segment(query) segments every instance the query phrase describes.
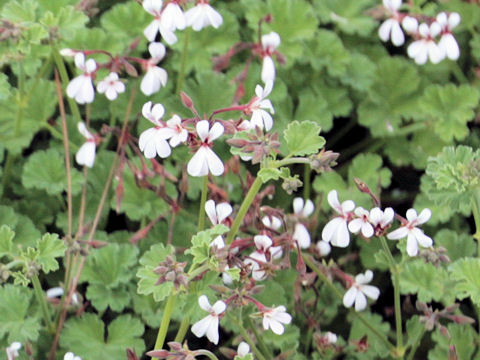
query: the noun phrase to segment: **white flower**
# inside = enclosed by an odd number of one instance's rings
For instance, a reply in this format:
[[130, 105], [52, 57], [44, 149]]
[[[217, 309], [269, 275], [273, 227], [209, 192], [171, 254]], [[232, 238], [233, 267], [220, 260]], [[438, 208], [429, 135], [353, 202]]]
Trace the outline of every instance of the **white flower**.
[[272, 58], [272, 54], [276, 51], [276, 48], [280, 45], [281, 41], [280, 36], [275, 32], [269, 32], [271, 33], [262, 36], [261, 40], [263, 51], [263, 62], [262, 66], [261, 77], [262, 81], [266, 84], [270, 81], [273, 82], [275, 79], [275, 66]]
[[362, 235], [366, 238], [371, 238], [374, 234], [374, 229], [371, 223], [370, 225], [369, 211], [368, 211], [361, 207], [357, 207], [354, 212], [357, 217], [349, 222], [348, 228], [351, 232], [356, 234], [361, 231]]
[[416, 18], [409, 16], [405, 16], [402, 21], [402, 26], [405, 31], [410, 34], [414, 35], [417, 33], [418, 29], [418, 22]]
[[[153, 42], [158, 32], [159, 32], [163, 39], [170, 45], [174, 44], [178, 40], [174, 33], [172, 27], [168, 27], [165, 25], [165, 21], [162, 21], [163, 15], [161, 11], [163, 2], [162, 0], [143, 0], [143, 6], [146, 11], [155, 17], [153, 21], [145, 28], [144, 33], [149, 42]], [[170, 24], [170, 20], [166, 22]]]
[[385, 7], [391, 15], [391, 17], [383, 22], [379, 29], [378, 33], [381, 40], [385, 42], [390, 39], [395, 46], [399, 46], [403, 45], [405, 40], [403, 32], [400, 25], [400, 15], [398, 11], [402, 4], [402, 0], [382, 0]]
[[224, 171], [224, 166], [220, 158], [215, 154], [211, 148], [213, 145], [213, 141], [221, 136], [224, 131], [224, 126], [217, 122], [213, 125], [211, 129], [208, 120], [202, 120], [197, 123], [196, 128], [198, 134], [202, 142], [198, 150], [190, 160], [187, 166], [187, 172], [192, 176], [206, 176], [209, 172], [216, 176], [220, 176]]
[[278, 230], [281, 228], [282, 224], [282, 220], [279, 218], [275, 216], [265, 216], [262, 218], [262, 222], [264, 226], [270, 229], [274, 230]]
[[345, 294], [343, 298], [343, 303], [345, 307], [350, 308], [355, 302], [355, 309], [357, 312], [365, 309], [367, 305], [367, 301], [366, 296], [373, 300], [377, 300], [380, 294], [380, 290], [376, 287], [371, 285], [367, 285], [373, 278], [373, 273], [371, 270], [367, 270], [364, 274], [359, 274], [355, 277], [355, 281]]
[[212, 241], [210, 244], [211, 247], [216, 247], [217, 249], [221, 249], [225, 247], [225, 242], [222, 236], [220, 235], [213, 240]]
[[157, 155], [163, 158], [168, 157], [171, 153], [171, 149], [167, 141], [167, 140], [173, 136], [174, 132], [173, 130], [165, 126], [165, 124], [160, 120], [163, 116], [165, 111], [163, 105], [159, 104], [152, 105], [152, 101], [150, 101], [143, 105], [142, 112], [143, 116], [154, 124], [155, 126], [144, 131], [139, 138], [139, 147], [142, 152], [144, 152], [145, 157], [149, 158], [153, 158]]
[[250, 347], [247, 342], [241, 341], [237, 349], [237, 355], [241, 357], [243, 357], [250, 353]]
[[80, 52], [75, 55], [74, 60], [77, 67], [83, 71], [83, 74], [78, 76], [71, 80], [67, 87], [66, 92], [70, 98], [74, 98], [77, 103], [82, 104], [89, 103], [93, 102], [94, 98], [94, 88], [92, 78], [97, 67], [96, 62], [92, 59], [88, 59], [85, 63], [85, 55]]
[[460, 52], [459, 46], [452, 33], [452, 30], [459, 24], [461, 19], [459, 14], [454, 12], [448, 15], [444, 12], [442, 12], [437, 15], [436, 19], [442, 28], [442, 32], [440, 40], [438, 45], [450, 60], [456, 60], [459, 58]]
[[377, 231], [381, 231], [387, 228], [392, 222], [394, 218], [394, 212], [392, 208], [390, 207], [386, 208], [383, 212], [380, 208], [376, 207], [372, 209], [371, 208], [369, 215], [369, 219], [371, 223]]
[[182, 30], [186, 28], [186, 22], [185, 15], [182, 10], [182, 9], [178, 3], [178, 0], [173, 0], [168, 3], [164, 9], [161, 15], [161, 21], [165, 27], [174, 31], [177, 29]]
[[336, 190], [333, 190], [328, 193], [327, 199], [330, 205], [340, 216], [334, 218], [327, 223], [322, 232], [322, 239], [327, 242], [330, 242], [332, 246], [343, 247], [347, 247], [350, 241], [350, 237], [347, 225], [349, 214], [355, 207], [354, 201], [350, 200], [344, 201], [341, 205], [338, 199], [338, 195]]
[[16, 357], [19, 356], [18, 350], [20, 350], [22, 346], [23, 345], [19, 342], [12, 342], [6, 349], [7, 359], [10, 360], [15, 360]]
[[233, 211], [232, 206], [226, 202], [220, 203], [216, 205], [214, 200], [208, 200], [205, 204], [205, 210], [210, 220], [213, 225], [221, 224]]
[[119, 93], [123, 93], [125, 90], [125, 85], [120, 81], [117, 73], [111, 72], [106, 78], [98, 83], [97, 88], [98, 93], [105, 93], [106, 97], [111, 101], [116, 99]]
[[254, 240], [257, 250], [251, 254], [250, 253], [249, 257], [243, 261], [247, 265], [251, 265], [252, 274], [252, 278], [257, 281], [262, 281], [265, 277], [265, 271], [261, 267], [262, 264], [268, 262], [266, 255], [267, 253], [271, 259], [277, 259], [281, 257], [283, 253], [281, 246], [273, 246], [272, 247], [273, 243], [270, 237], [266, 235], [255, 235]]
[[293, 209], [295, 214], [297, 215], [305, 218], [311, 215], [314, 211], [314, 205], [313, 203], [309, 198], [305, 203], [302, 197], [296, 197], [293, 201]]
[[406, 249], [409, 256], [416, 256], [418, 252], [418, 244], [425, 248], [431, 247], [434, 241], [429, 236], [425, 235], [423, 231], [415, 226], [423, 224], [429, 220], [431, 216], [431, 212], [430, 209], [426, 208], [417, 216], [417, 212], [413, 209], [409, 209], [406, 214], [408, 222], [399, 228], [388, 234], [386, 238], [393, 240], [401, 239], [407, 236], [407, 245]]
[[324, 337], [329, 344], [333, 344], [337, 342], [337, 335], [334, 333], [329, 331], [327, 332], [326, 332]]
[[201, 295], [198, 300], [199, 306], [204, 310], [210, 313], [209, 315], [194, 324], [191, 329], [192, 333], [198, 337], [202, 337], [206, 334], [207, 338], [214, 344], [218, 344], [219, 338], [218, 328], [219, 324], [219, 316], [225, 311], [227, 306], [226, 303], [220, 300], [216, 302], [213, 306], [211, 306], [206, 295]]
[[445, 58], [445, 51], [437, 45], [434, 39], [441, 31], [441, 25], [437, 22], [433, 22], [429, 27], [426, 23], [419, 24], [418, 32], [421, 37], [420, 39], [413, 42], [408, 46], [407, 51], [408, 56], [414, 59], [417, 64], [421, 65], [426, 63], [428, 59], [433, 63], [436, 64]]
[[311, 243], [311, 238], [309, 233], [307, 229], [304, 224], [298, 223], [295, 225], [295, 229], [293, 234], [293, 238], [298, 244], [300, 248], [305, 249], [309, 248]]
[[181, 118], [177, 115], [175, 114], [166, 123], [167, 127], [173, 130], [173, 134], [169, 141], [170, 145], [170, 146], [175, 147], [179, 145], [181, 143], [186, 141], [188, 137], [188, 131], [184, 128], [182, 127], [181, 122]]
[[274, 114], [274, 109], [270, 100], [265, 98], [271, 93], [273, 86], [273, 81], [269, 81], [265, 83], [265, 88], [263, 88], [259, 85], [256, 86], [255, 91], [256, 95], [249, 104], [247, 112], [252, 114], [250, 121], [250, 125], [253, 129], [256, 126], [263, 130], [269, 131], [273, 125], [273, 120], [271, 114]]
[[82, 360], [81, 357], [77, 356], [73, 353], [71, 352], [67, 352], [64, 356], [64, 360]]
[[320, 256], [324, 256], [328, 255], [331, 251], [331, 248], [330, 243], [323, 240], [317, 242], [316, 247], [320, 255]]
[[214, 9], [208, 4], [208, 0], [200, 0], [194, 7], [185, 12], [186, 22], [187, 26], [191, 26], [195, 31], [200, 31], [201, 29], [210, 25], [216, 28], [220, 27], [223, 23], [223, 19], [221, 15]]
[[96, 152], [96, 146], [95, 137], [88, 131], [84, 122], [79, 122], [77, 126], [79, 131], [82, 136], [86, 138], [86, 141], [80, 148], [77, 152], [75, 157], [76, 161], [79, 165], [84, 165], [90, 168], [94, 166], [93, 165], [95, 160]]
[[48, 298], [52, 298], [59, 297], [63, 296], [64, 292], [63, 288], [61, 287], [55, 287], [48, 289], [46, 292], [46, 297]]
[[166, 85], [168, 78], [168, 74], [163, 68], [156, 66], [158, 63], [165, 55], [166, 50], [164, 45], [160, 43], [156, 42], [151, 42], [148, 47], [150, 53], [152, 57], [145, 64], [146, 69], [146, 73], [142, 81], [140, 86], [141, 90], [145, 95], [149, 96], [160, 90], [161, 87]]
[[263, 319], [263, 326], [265, 330], [271, 329], [274, 333], [278, 335], [282, 335], [284, 331], [284, 324], [289, 324], [292, 319], [291, 315], [286, 312], [285, 306], [278, 306], [278, 307], [267, 309], [262, 311]]

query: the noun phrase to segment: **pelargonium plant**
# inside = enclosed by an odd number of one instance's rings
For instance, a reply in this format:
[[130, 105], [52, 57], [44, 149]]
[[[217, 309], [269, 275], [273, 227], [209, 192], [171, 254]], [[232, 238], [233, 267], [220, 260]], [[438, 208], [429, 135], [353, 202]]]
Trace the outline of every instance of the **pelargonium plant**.
[[0, 150], [0, 351], [8, 360], [187, 359], [271, 360], [276, 359], [477, 359], [479, 351], [480, 261], [480, 171], [479, 92], [480, 62], [479, 7], [476, 1], [328, 0], [121, 0], [6, 0], [0, 3]]

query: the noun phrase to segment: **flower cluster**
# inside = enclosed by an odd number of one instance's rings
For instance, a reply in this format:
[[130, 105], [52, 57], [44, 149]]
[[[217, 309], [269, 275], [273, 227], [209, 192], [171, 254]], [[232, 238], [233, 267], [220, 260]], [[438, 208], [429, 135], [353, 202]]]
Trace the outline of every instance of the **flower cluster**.
[[459, 24], [461, 19], [459, 14], [454, 12], [450, 13], [441, 12], [434, 18], [430, 19], [426, 22], [419, 23], [416, 17], [410, 14], [399, 12], [402, 5], [402, 0], [383, 0], [383, 4], [386, 11], [390, 17], [383, 22], [378, 31], [380, 37], [382, 41], [386, 41], [391, 40], [392, 44], [396, 46], [402, 46], [405, 41], [404, 31], [415, 39], [407, 48], [407, 53], [410, 58], [414, 59], [417, 64], [425, 64], [429, 59], [432, 63], [436, 64], [446, 58], [453, 60], [458, 60], [460, 53], [458, 44], [451, 31]]
[[[329, 204], [339, 214], [327, 223], [322, 232], [322, 240], [338, 247], [347, 247], [350, 242], [350, 236], [349, 231], [355, 234], [361, 233], [364, 238], [369, 238], [375, 235], [378, 236], [384, 235], [393, 221], [395, 215], [392, 208], [386, 208], [383, 212], [380, 208], [376, 207], [368, 211], [361, 207], [355, 208], [354, 202], [350, 200], [345, 201], [340, 204], [336, 190], [331, 190], [327, 197]], [[427, 248], [432, 246], [433, 240], [417, 227], [430, 219], [432, 212], [428, 209], [424, 209], [417, 217], [417, 212], [413, 209], [407, 210], [407, 220], [403, 219], [401, 227], [387, 235], [387, 239], [396, 240], [407, 237], [407, 252], [409, 256], [416, 256], [418, 252], [418, 245]]]

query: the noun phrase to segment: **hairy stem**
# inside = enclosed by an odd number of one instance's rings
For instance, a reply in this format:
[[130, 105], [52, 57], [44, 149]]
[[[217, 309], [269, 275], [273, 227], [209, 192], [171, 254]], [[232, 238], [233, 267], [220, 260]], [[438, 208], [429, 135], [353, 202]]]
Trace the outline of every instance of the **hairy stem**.
[[247, 331], [244, 327], [240, 320], [229, 314], [227, 314], [228, 318], [239, 328], [240, 333], [246, 342], [249, 344], [252, 351], [255, 355], [258, 360], [267, 360], [265, 357], [256, 346], [254, 342], [249, 335]]
[[207, 197], [208, 189], [208, 175], [203, 177], [203, 184], [202, 188], [200, 206], [198, 216], [198, 232], [202, 231], [204, 229], [205, 223], [205, 213], [206, 215], [205, 209], [205, 205]]
[[227, 236], [226, 242], [227, 246], [231, 244], [240, 227], [247, 212], [255, 197], [259, 191], [263, 183], [260, 177], [257, 177], [251, 186], [246, 196], [241, 205], [230, 231]]
[[380, 240], [383, 248], [387, 256], [390, 266], [390, 271], [393, 279], [394, 295], [394, 301], [395, 317], [396, 329], [397, 349], [403, 349], [403, 335], [402, 324], [401, 303], [400, 294], [399, 273], [398, 268], [384, 236], [380, 236]]
[[182, 89], [185, 78], [186, 67], [187, 59], [188, 53], [187, 55], [191, 31], [189, 27], [185, 31], [184, 41], [182, 55], [180, 69], [180, 71], [177, 78], [176, 89], [176, 93], [179, 94]]
[[184, 317], [182, 320], [182, 321], [179, 328], [174, 340], [175, 342], [182, 343], [188, 330], [190, 322], [189, 321], [189, 317]]
[[155, 350], [159, 350], [163, 348], [164, 343], [172, 314], [174, 307], [176, 299], [176, 294], [172, 293], [169, 297], [165, 306], [160, 327], [157, 336], [154, 348]]
[[418, 348], [425, 333], [425, 329], [424, 327], [420, 333], [413, 343], [407, 358], [405, 359], [408, 360], [413, 360], [414, 358], [415, 353]]
[[267, 355], [270, 357], [272, 355], [270, 351], [267, 347], [263, 340], [262, 336], [258, 333], [257, 329], [249, 317], [248, 316], [246, 320], [248, 328], [253, 332], [258, 343], [258, 345], [263, 354]]
[[55, 333], [55, 328], [53, 323], [52, 322], [50, 313], [46, 299], [39, 280], [38, 275], [34, 275], [32, 278], [32, 283], [34, 288], [34, 292], [37, 299], [41, 307], [43, 317], [47, 328], [49, 332], [54, 333]]

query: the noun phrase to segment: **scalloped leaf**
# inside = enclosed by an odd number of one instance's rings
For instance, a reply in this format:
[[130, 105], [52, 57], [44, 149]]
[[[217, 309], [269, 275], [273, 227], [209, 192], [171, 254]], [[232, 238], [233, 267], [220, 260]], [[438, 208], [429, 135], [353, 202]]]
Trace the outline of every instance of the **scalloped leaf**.
[[15, 23], [23, 24], [27, 24], [35, 21], [35, 12], [39, 4], [34, 0], [27, 0], [19, 1], [13, 0], [6, 3], [1, 12], [1, 17]]
[[191, 246], [185, 253], [193, 256], [193, 264], [199, 265], [202, 264], [209, 259], [213, 261], [211, 265], [214, 267], [216, 266], [216, 259], [210, 259], [210, 244], [217, 236], [222, 235], [229, 231], [228, 227], [222, 224], [219, 224], [210, 229], [205, 230], [200, 232], [193, 236], [191, 242]]
[[[59, 152], [54, 149], [42, 150], [36, 152], [29, 157], [23, 168], [22, 183], [27, 189], [34, 189], [44, 190], [50, 195], [56, 195], [60, 194], [67, 189], [66, 170], [63, 156]], [[71, 168], [72, 182], [72, 194], [77, 195], [81, 190], [81, 185], [84, 179], [77, 170]]]
[[476, 258], [464, 258], [457, 261], [450, 265], [449, 270], [453, 279], [457, 280], [458, 282], [455, 287], [456, 298], [463, 299], [470, 297], [473, 303], [480, 306], [480, 278], [478, 275], [480, 272], [480, 259]]
[[[472, 346], [475, 342], [477, 335], [471, 325], [462, 325], [450, 323], [446, 326], [451, 337], [450, 339], [441, 334], [439, 330], [437, 330], [432, 334], [432, 338], [436, 343], [435, 347], [428, 353], [428, 360], [444, 360], [448, 358], [450, 345], [455, 345], [457, 359], [472, 359], [472, 355], [473, 355], [477, 346]], [[476, 360], [479, 357], [475, 357]]]
[[140, 260], [141, 267], [138, 271], [136, 275], [140, 279], [138, 283], [137, 293], [146, 295], [153, 294], [155, 301], [159, 302], [166, 298], [171, 292], [173, 288], [173, 282], [166, 282], [156, 285], [159, 277], [158, 275], [154, 273], [154, 269], [158, 266], [160, 262], [164, 261], [167, 256], [174, 254], [174, 248], [170, 245], [166, 247], [162, 244], [156, 244], [150, 248], [150, 250], [145, 253]]
[[475, 256], [477, 250], [477, 246], [476, 242], [470, 234], [462, 233], [458, 233], [455, 231], [448, 229], [441, 229], [434, 237], [436, 246], [444, 246], [447, 250], [447, 254], [451, 261], [455, 261], [461, 258], [467, 257], [471, 257]]
[[[383, 342], [379, 340], [376, 334], [374, 333], [361, 322], [358, 317], [353, 318], [353, 319], [349, 337], [349, 341], [359, 341], [363, 336], [367, 336], [369, 346], [366, 352], [357, 352], [356, 354], [358, 359], [364, 359], [366, 360], [378, 358], [379, 355], [382, 358], [386, 358], [390, 352], [388, 347]], [[382, 334], [387, 334], [390, 330], [390, 325], [382, 320], [381, 316], [364, 311], [361, 315], [370, 325]]]
[[58, 262], [55, 258], [63, 256], [66, 250], [66, 247], [63, 241], [59, 239], [57, 234], [46, 233], [37, 242], [37, 249], [36, 260], [41, 267], [44, 272], [48, 273], [52, 271], [58, 270], [59, 266]]
[[103, 322], [94, 314], [88, 313], [84, 313], [81, 318], [72, 318], [67, 321], [60, 340], [61, 346], [66, 349], [85, 359], [93, 359], [98, 358], [99, 354], [106, 354], [113, 359], [120, 359], [125, 357], [126, 348], [133, 348], [138, 352], [143, 352], [145, 348], [144, 341], [140, 338], [144, 332], [144, 326], [140, 320], [129, 315], [121, 315], [114, 319], [108, 326], [107, 334], [108, 338], [105, 337], [105, 327]]
[[4, 256], [10, 255], [13, 249], [13, 241], [12, 241], [16, 233], [12, 231], [9, 226], [5, 225], [0, 226], [0, 258]]
[[300, 156], [315, 154], [325, 145], [325, 139], [319, 135], [321, 128], [319, 125], [312, 121], [292, 121], [287, 127], [283, 134], [286, 142], [289, 153], [289, 155]]
[[0, 339], [6, 336], [9, 344], [15, 341], [24, 343], [27, 340], [34, 342], [37, 340], [41, 327], [40, 320], [37, 314], [31, 310], [30, 304], [33, 294], [33, 290], [25, 287], [19, 287], [9, 284], [0, 287], [0, 313], [2, 314], [0, 324]]
[[474, 109], [478, 106], [479, 98], [479, 93], [474, 87], [467, 85], [456, 86], [452, 84], [443, 86], [439, 85], [432, 85], [427, 87], [423, 95], [419, 100], [420, 108], [424, 115], [432, 121], [434, 131], [443, 141], [462, 140], [468, 135], [469, 131], [467, 123], [473, 120], [475, 116]]
[[129, 292], [126, 286], [122, 285], [112, 288], [99, 284], [89, 284], [86, 294], [87, 299], [91, 301], [92, 305], [100, 312], [105, 311], [109, 306], [112, 311], [121, 312], [130, 302], [131, 297]]

